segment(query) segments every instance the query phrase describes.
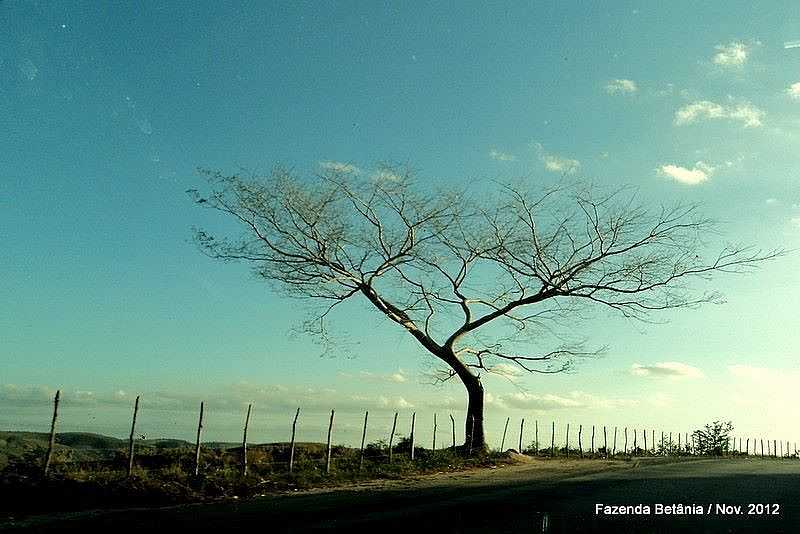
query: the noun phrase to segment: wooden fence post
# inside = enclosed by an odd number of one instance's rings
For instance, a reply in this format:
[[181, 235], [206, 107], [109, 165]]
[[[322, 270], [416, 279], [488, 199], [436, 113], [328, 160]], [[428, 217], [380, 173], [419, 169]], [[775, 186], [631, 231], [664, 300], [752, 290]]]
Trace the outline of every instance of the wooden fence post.
[[615, 454], [616, 449], [617, 433], [617, 428], [615, 425], [614, 430], [613, 440], [612, 451], [612, 456], [616, 455]]
[[652, 445], [654, 454], [657, 453], [658, 449], [655, 438], [655, 429], [652, 429]]
[[579, 425], [578, 439], [579, 453], [580, 457], [583, 457], [582, 440], [582, 424]]
[[434, 413], [433, 420], [433, 430], [432, 447], [432, 451], [436, 451], [436, 444], [437, 422], [437, 415], [438, 414]]
[[47, 477], [52, 459], [53, 450], [55, 446], [56, 428], [58, 413], [58, 408], [60, 400], [60, 390], [57, 390], [54, 399], [53, 417], [52, 418], [47, 452], [46, 453], [43, 469], [43, 475]]
[[595, 452], [595, 425], [592, 425], [591, 444], [591, 453], [594, 454]]
[[764, 454], [764, 443], [763, 439], [760, 440], [761, 455], [763, 458]]
[[635, 453], [638, 447], [637, 438], [637, 429], [634, 428], [633, 431], [633, 448], [632, 452]]
[[682, 434], [678, 433], [678, 451], [680, 455], [681, 449], [681, 435]]
[[410, 457], [411, 461], [414, 461], [415, 457], [414, 444], [415, 446], [415, 418], [416, 414], [414, 411], [412, 414], [411, 428], [410, 441], [411, 450], [410, 451]]
[[776, 444], [776, 440], [773, 440], [773, 457], [777, 457], [777, 451]]
[[555, 423], [553, 420], [551, 431], [551, 457], [555, 456], [554, 455], [555, 447], [554, 449], [555, 439]]
[[628, 434], [627, 427], [624, 427], [624, 454], [627, 454], [628, 436]]
[[646, 455], [648, 451], [647, 444], [647, 434], [646, 430], [647, 429], [643, 430], [644, 452]]
[[607, 436], [607, 430], [606, 426], [603, 426], [604, 446], [604, 452], [606, 459], [609, 455], [608, 451]]
[[470, 417], [471, 424], [470, 427], [470, 436], [469, 441], [468, 456], [472, 455], [474, 441], [475, 421], [475, 417], [473, 413]]
[[393, 457], [393, 450], [392, 452], [394, 435], [396, 430], [396, 426], [398, 414], [397, 411], [394, 415], [393, 426], [390, 434], [389, 447], [389, 461], [391, 464]]
[[750, 438], [746, 438], [746, 442], [745, 445], [746, 449], [745, 454], [749, 455], [749, 446]]
[[523, 437], [524, 423], [525, 421], [524, 416], [521, 420], [520, 426], [519, 439], [519, 453], [522, 454], [523, 452]]
[[666, 454], [666, 451], [664, 439], [664, 433], [665, 432], [661, 431], [661, 439], [660, 446], [662, 450], [662, 453]]
[[248, 471], [247, 452], [247, 436], [251, 412], [252, 404], [248, 404], [245, 422], [243, 431], [242, 452], [242, 475], [246, 476]]
[[200, 458], [201, 448], [201, 437], [203, 425], [204, 406], [204, 402], [201, 400], [200, 407], [200, 411], [197, 430], [196, 437], [194, 475], [197, 476], [199, 475]]
[[566, 456], [569, 457], [569, 428], [570, 426], [568, 422], [566, 426], [565, 446]]
[[365, 413], [364, 423], [363, 427], [361, 444], [360, 448], [359, 467], [360, 472], [363, 468], [364, 454], [366, 433], [367, 429], [368, 417], [368, 409]]
[[452, 431], [452, 449], [455, 450], [456, 446], [455, 422], [453, 417], [451, 413], [449, 416], [451, 421]]
[[138, 395], [135, 399], [132, 421], [131, 429], [129, 438], [128, 457], [127, 477], [131, 478], [132, 474], [134, 465], [134, 449], [135, 427], [138, 413], [139, 403], [140, 398]]
[[296, 411], [295, 416], [293, 420], [291, 438], [290, 447], [289, 470], [290, 475], [293, 470], [294, 455], [295, 451], [295, 446], [296, 426], [300, 411], [300, 407], [298, 407]]
[[331, 442], [332, 434], [332, 429], [333, 427], [335, 410], [332, 408], [330, 418], [328, 431], [327, 436], [326, 461], [326, 474], [329, 474], [331, 469], [331, 462], [332, 440]]
[[535, 436], [534, 440], [535, 446], [535, 453], [538, 457], [539, 449], [538, 428], [538, 420], [535, 420]]
[[672, 432], [669, 432], [669, 435], [668, 450], [671, 455], [673, 447], [672, 436]]
[[510, 421], [510, 417], [507, 417], [507, 419], [505, 423], [504, 429], [501, 442], [500, 452], [504, 451], [504, 445], [506, 437], [508, 426]]

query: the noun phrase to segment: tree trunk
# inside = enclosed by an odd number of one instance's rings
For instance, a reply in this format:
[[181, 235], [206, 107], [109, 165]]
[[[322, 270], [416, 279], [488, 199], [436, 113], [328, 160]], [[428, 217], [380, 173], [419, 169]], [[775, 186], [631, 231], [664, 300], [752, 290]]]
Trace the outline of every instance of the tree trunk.
[[484, 432], [484, 389], [479, 377], [471, 372], [467, 366], [457, 358], [452, 350], [440, 349], [432, 352], [451, 367], [465, 387], [468, 397], [468, 407], [465, 422], [465, 438], [463, 448], [464, 452], [485, 451], [487, 447]]
[[465, 423], [465, 449], [470, 444], [473, 451], [482, 451], [486, 449], [484, 429], [484, 389], [480, 379], [470, 373], [468, 379], [460, 375], [468, 394], [468, 408]]

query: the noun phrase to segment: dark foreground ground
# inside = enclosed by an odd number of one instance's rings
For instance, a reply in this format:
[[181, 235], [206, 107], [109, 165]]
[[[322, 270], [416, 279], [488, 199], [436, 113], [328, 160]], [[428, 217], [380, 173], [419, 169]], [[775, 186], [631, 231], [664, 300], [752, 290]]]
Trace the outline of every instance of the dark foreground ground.
[[[370, 483], [332, 491], [318, 491], [259, 498], [246, 501], [152, 509], [84, 513], [75, 515], [32, 518], [22, 523], [4, 523], [0, 529], [51, 532], [59, 531], [152, 532], [180, 531], [197, 532], [359, 532], [501, 532], [800, 532], [800, 462], [795, 460], [755, 459], [730, 459], [687, 460], [667, 463], [657, 461], [524, 461], [516, 465], [470, 473], [442, 475], [403, 481]], [[650, 505], [651, 515], [606, 516], [594, 513], [599, 503], [610, 505]], [[702, 505], [703, 515], [655, 515], [655, 505]], [[741, 506], [739, 513], [729, 508], [730, 515], [721, 515], [716, 509], [716, 505]]]

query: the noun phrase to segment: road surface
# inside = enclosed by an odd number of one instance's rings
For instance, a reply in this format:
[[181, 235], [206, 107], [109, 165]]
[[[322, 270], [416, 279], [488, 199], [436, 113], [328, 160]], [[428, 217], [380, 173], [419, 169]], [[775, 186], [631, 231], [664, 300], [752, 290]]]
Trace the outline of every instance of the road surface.
[[[165, 532], [175, 529], [190, 532], [357, 532], [367, 530], [377, 533], [394, 532], [526, 532], [800, 532], [800, 461], [748, 458], [671, 461], [529, 461], [515, 465], [465, 473], [436, 475], [409, 480], [368, 483], [332, 491], [315, 491], [232, 502], [157, 509], [83, 513], [75, 515], [33, 519], [12, 529], [52, 532], [68, 530], [118, 532]], [[608, 515], [621, 509], [596, 507], [600, 505], [641, 507], [624, 509], [632, 514]]]

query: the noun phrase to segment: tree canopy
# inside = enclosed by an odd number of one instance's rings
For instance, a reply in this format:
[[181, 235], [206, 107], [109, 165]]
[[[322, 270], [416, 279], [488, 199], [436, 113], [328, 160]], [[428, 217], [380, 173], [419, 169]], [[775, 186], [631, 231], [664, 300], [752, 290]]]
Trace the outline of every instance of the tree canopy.
[[468, 389], [471, 417], [482, 416], [483, 406], [479, 372], [498, 370], [497, 362], [514, 365], [526, 372], [551, 373], [567, 370], [574, 357], [596, 353], [575, 329], [576, 318], [591, 308], [607, 309], [632, 319], [649, 320], [654, 312], [723, 301], [718, 292], [697, 290], [689, 282], [719, 273], [745, 272], [782, 252], [728, 244], [711, 253], [706, 240], [715, 233], [716, 222], [703, 216], [695, 203], [649, 208], [638, 201], [634, 189], [609, 190], [571, 184], [535, 190], [520, 185], [502, 184], [479, 194], [419, 186], [408, 168], [385, 167], [369, 178], [342, 169], [330, 169], [306, 179], [282, 167], [265, 176], [240, 176], [205, 171], [212, 187], [206, 195], [191, 189], [195, 202], [225, 214], [241, 224], [240, 236], [219, 238], [199, 228], [194, 235], [203, 252], [216, 259], [248, 261], [258, 275], [290, 295], [320, 302], [312, 331], [324, 333], [328, 315], [347, 299], [361, 298], [408, 333], [444, 364], [439, 375], [443, 381], [458, 376]]

